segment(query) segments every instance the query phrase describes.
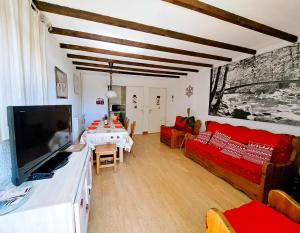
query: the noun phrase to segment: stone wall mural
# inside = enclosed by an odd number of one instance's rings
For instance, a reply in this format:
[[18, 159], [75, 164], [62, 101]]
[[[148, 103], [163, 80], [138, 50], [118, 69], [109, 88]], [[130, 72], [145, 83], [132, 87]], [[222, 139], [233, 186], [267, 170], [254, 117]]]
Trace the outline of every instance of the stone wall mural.
[[209, 115], [234, 118], [285, 124], [296, 125], [300, 126], [300, 48], [299, 43], [282, 48], [223, 66], [212, 69], [211, 73], [210, 86]]

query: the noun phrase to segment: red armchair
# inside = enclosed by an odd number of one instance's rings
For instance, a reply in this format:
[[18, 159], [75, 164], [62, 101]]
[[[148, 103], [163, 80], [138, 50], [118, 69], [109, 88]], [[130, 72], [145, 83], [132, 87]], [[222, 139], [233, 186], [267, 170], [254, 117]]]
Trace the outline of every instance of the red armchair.
[[164, 125], [161, 126], [160, 135], [160, 141], [168, 145], [172, 148], [179, 148], [182, 144], [186, 133], [189, 133], [195, 135], [199, 134], [199, 131], [201, 127], [201, 123], [200, 120], [197, 120], [194, 125], [194, 128], [189, 127], [186, 123], [187, 122], [183, 121], [181, 116], [177, 116], [176, 118], [175, 125], [172, 127], [168, 127]]
[[287, 194], [278, 190], [270, 190], [268, 200], [268, 206], [256, 201], [253, 201], [240, 207], [226, 211], [223, 214], [220, 210], [213, 208], [208, 211], [206, 221], [207, 228], [205, 233], [264, 233], [272, 232], [273, 233], [281, 233], [285, 232], [290, 233], [296, 233], [300, 232], [300, 205]]

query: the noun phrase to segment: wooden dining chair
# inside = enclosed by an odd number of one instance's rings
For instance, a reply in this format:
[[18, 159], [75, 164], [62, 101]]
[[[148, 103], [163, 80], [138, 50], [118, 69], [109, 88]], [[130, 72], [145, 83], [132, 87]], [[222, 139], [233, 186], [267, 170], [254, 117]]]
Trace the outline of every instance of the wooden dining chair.
[[130, 134], [129, 134], [133, 141], [134, 141], [136, 126], [136, 121], [133, 121], [130, 126]]
[[[130, 134], [129, 134], [133, 141], [134, 142], [135, 137], [136, 125], [136, 121], [133, 121], [130, 126]], [[130, 154], [133, 154], [134, 157], [135, 155], [134, 151], [133, 153], [133, 148], [134, 144], [131, 149]]]
[[[111, 167], [115, 168], [114, 169], [115, 172], [116, 170], [116, 160], [117, 148], [115, 144], [108, 144], [104, 145], [100, 145], [96, 146], [96, 152], [95, 150], [96, 156], [96, 173], [98, 176], [100, 168]], [[110, 163], [107, 163], [108, 162]]]
[[128, 129], [129, 121], [130, 120], [126, 117], [125, 116], [124, 123], [123, 125], [126, 130]]

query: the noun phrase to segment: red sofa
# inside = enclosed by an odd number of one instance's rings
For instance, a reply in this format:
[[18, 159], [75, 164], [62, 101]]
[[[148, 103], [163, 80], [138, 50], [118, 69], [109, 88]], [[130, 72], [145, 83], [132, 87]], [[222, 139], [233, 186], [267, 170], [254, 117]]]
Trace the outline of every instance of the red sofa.
[[206, 122], [206, 131], [214, 133], [218, 131], [231, 137], [231, 139], [245, 144], [251, 141], [268, 145], [272, 145], [274, 148], [270, 163], [256, 164], [242, 158], [239, 159], [222, 153], [221, 150], [209, 144], [203, 144], [195, 140], [194, 141], [195, 136], [189, 135], [185, 145], [185, 155], [211, 171], [216, 175], [221, 177], [233, 185], [247, 194], [253, 199], [265, 202], [267, 201], [267, 194], [271, 189], [282, 188], [290, 176], [292, 172], [296, 171], [296, 159], [298, 155], [299, 139], [291, 135], [281, 134], [275, 134], [267, 131], [247, 128], [246, 127], [236, 126], [209, 121], [210, 122]]
[[189, 127], [186, 123], [186, 122], [182, 120], [183, 116], [177, 116], [176, 118], [175, 125], [170, 127], [163, 125], [161, 125], [160, 134], [160, 141], [168, 145], [172, 148], [178, 148], [181, 146], [184, 139], [185, 134], [188, 133], [195, 135], [197, 135], [198, 134], [201, 127], [201, 123], [198, 119], [195, 123], [194, 128]]

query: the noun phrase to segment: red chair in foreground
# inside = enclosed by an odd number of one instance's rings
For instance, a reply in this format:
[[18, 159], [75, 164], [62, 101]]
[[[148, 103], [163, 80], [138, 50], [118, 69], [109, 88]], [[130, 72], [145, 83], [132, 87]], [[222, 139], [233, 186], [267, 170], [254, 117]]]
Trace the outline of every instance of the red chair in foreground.
[[270, 190], [268, 198], [268, 206], [257, 201], [253, 201], [238, 208], [226, 211], [223, 213], [217, 209], [213, 208], [208, 211], [206, 220], [207, 228], [205, 233], [270, 233], [300, 233], [300, 205], [291, 197], [282, 191], [278, 190]]
[[200, 120], [196, 120], [193, 128], [192, 128], [188, 126], [186, 121], [183, 120], [183, 117], [179, 116], [176, 117], [175, 125], [171, 127], [168, 127], [164, 125], [161, 126], [160, 135], [160, 141], [168, 145], [172, 148], [178, 148], [181, 146], [184, 139], [186, 133], [189, 133], [194, 135], [198, 135], [201, 127], [201, 123]]

